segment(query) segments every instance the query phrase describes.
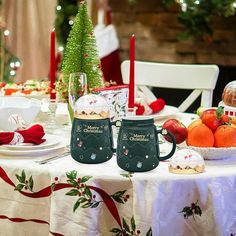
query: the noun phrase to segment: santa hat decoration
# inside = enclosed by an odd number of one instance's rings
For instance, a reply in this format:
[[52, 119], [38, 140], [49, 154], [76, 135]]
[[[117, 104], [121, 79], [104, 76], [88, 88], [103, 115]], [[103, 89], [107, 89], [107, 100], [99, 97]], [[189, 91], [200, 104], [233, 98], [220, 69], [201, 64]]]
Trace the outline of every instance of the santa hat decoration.
[[158, 99], [150, 103], [149, 106], [152, 110], [152, 113], [156, 113], [162, 110], [164, 107], [166, 103], [165, 102], [162, 98], [158, 98]]
[[148, 115], [156, 113], [162, 110], [164, 107], [166, 103], [165, 102], [162, 98], [159, 98], [149, 104], [144, 104], [136, 102], [135, 104], [136, 110], [136, 115]]
[[145, 111], [144, 105], [138, 104], [140, 103], [135, 103], [134, 105], [136, 109], [136, 115], [143, 115]]

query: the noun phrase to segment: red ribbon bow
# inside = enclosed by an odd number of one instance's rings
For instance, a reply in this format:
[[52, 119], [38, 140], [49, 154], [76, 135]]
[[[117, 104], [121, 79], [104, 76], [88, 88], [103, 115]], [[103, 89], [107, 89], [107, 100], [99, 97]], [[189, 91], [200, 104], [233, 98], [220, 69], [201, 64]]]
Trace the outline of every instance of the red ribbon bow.
[[[32, 143], [36, 145], [38, 145], [44, 142], [46, 140], [42, 138], [45, 134], [44, 130], [42, 126], [38, 124], [36, 124], [27, 129], [23, 130], [18, 130], [15, 132], [0, 132], [0, 145], [7, 144], [11, 144], [18, 143], [23, 141], [23, 143]], [[20, 141], [16, 139], [22, 139], [22, 138], [24, 139]]]

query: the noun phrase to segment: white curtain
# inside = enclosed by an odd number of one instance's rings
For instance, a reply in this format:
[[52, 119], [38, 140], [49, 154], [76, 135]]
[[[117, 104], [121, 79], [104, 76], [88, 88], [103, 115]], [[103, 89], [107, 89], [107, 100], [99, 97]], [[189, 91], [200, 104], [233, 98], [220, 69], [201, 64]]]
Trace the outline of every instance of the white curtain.
[[22, 66], [17, 73], [16, 82], [23, 82], [29, 79], [35, 79], [39, 80], [48, 76], [49, 68], [50, 32], [53, 28], [55, 16], [55, 12], [56, 0], [5, 0], [5, 19], [7, 27], [10, 31], [10, 34], [7, 40], [7, 44], [10, 50], [20, 59]]
[[[8, 47], [20, 60], [22, 64], [21, 68], [17, 71], [16, 82], [22, 82], [31, 79], [41, 80], [48, 76], [49, 70], [50, 41], [50, 31], [54, 28], [55, 12], [55, 7], [57, 3], [57, 0], [5, 0], [4, 5], [5, 19], [8, 29], [10, 30], [10, 34], [7, 40]], [[91, 15], [95, 0], [87, 0], [88, 6], [88, 10]]]

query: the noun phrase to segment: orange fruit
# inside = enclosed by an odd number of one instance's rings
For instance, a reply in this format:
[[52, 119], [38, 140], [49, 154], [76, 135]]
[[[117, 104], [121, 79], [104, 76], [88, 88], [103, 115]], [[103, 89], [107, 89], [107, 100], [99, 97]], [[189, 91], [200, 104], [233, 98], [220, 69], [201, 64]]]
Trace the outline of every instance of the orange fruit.
[[232, 120], [232, 124], [235, 125], [236, 125], [236, 118], [235, 116]]
[[188, 131], [188, 136], [186, 140], [187, 145], [191, 146], [202, 147], [213, 147], [214, 143], [214, 136], [212, 130], [209, 128], [204, 124], [199, 122], [198, 124], [197, 124], [189, 130]]
[[201, 119], [197, 119], [193, 121], [188, 125], [187, 130], [188, 128], [188, 132], [194, 127], [199, 124], [202, 123]]
[[215, 147], [236, 147], [236, 128], [234, 126], [230, 125], [222, 125], [218, 127], [214, 134], [215, 143], [214, 144]]

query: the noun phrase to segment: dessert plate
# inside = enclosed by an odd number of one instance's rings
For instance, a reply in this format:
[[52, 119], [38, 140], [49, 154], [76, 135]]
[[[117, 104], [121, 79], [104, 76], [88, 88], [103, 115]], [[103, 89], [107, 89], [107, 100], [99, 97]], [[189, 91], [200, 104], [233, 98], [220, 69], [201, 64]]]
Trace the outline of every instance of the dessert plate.
[[165, 106], [160, 112], [153, 114], [149, 115], [149, 117], [153, 118], [155, 120], [166, 118], [167, 118], [174, 115], [179, 112], [179, 109], [178, 108], [173, 106], [165, 105]]
[[51, 135], [47, 134], [43, 138], [47, 140], [41, 144], [37, 145], [35, 145], [31, 143], [23, 143], [15, 145], [1, 145], [0, 148], [0, 152], [2, 149], [13, 150], [20, 150], [18, 151], [27, 150], [32, 150], [43, 149], [51, 147], [57, 145], [61, 140], [61, 138], [55, 135]]

